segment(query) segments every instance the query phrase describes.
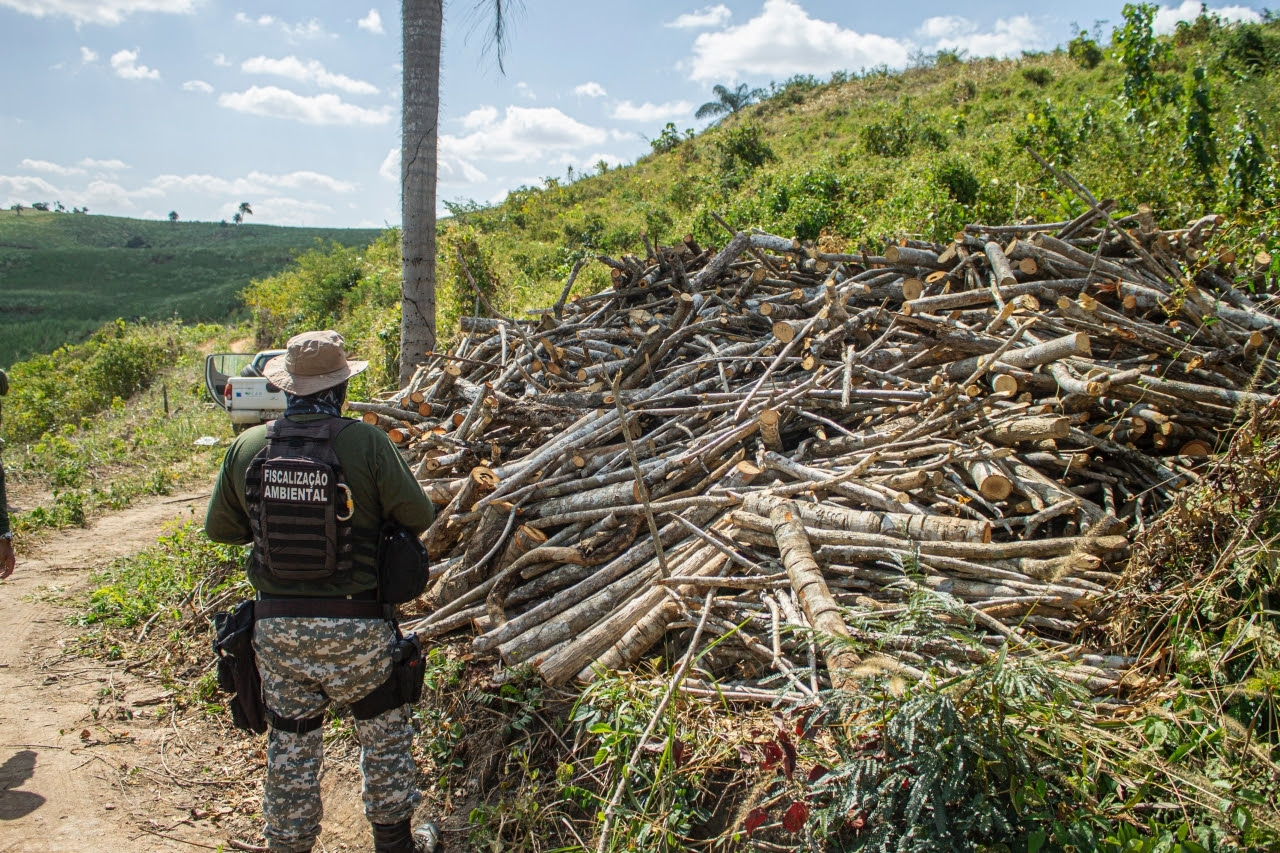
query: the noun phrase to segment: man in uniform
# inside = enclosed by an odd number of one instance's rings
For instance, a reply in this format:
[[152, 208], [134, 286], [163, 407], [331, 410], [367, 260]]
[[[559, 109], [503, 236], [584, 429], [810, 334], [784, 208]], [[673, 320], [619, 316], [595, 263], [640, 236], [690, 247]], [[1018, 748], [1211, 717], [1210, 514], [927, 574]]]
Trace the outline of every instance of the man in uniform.
[[[16, 561], [7, 509], [4, 471], [2, 462], [0, 462], [0, 580], [9, 577], [15, 569]], [[0, 397], [8, 393], [8, 377], [4, 371], [0, 369]]]
[[[216, 542], [254, 545], [246, 574], [257, 593], [254, 642], [269, 724], [263, 811], [268, 850], [288, 853], [311, 851], [319, 834], [322, 813], [319, 782], [323, 751], [321, 724], [327, 706], [351, 706], [361, 747], [362, 797], [378, 853], [428, 853], [436, 848], [437, 831], [430, 823], [411, 830], [411, 818], [420, 800], [413, 757], [410, 710], [390, 688], [396, 630], [377, 600], [376, 547], [381, 523], [392, 519], [419, 535], [433, 521], [433, 507], [393, 444], [378, 427], [339, 417], [349, 378], [367, 368], [367, 362], [347, 360], [342, 337], [332, 330], [300, 334], [288, 341], [286, 353], [267, 362], [263, 375], [285, 392], [287, 405], [283, 418], [243, 432], [228, 449], [207, 510], [206, 533]], [[326, 481], [326, 475], [288, 469], [297, 459], [284, 459], [281, 470], [269, 470], [262, 460], [282, 455], [321, 458], [324, 445], [336, 456], [335, 480], [340, 475], [333, 506], [309, 506], [306, 484]], [[302, 503], [272, 503], [281, 509], [263, 511], [264, 502], [279, 498]]]

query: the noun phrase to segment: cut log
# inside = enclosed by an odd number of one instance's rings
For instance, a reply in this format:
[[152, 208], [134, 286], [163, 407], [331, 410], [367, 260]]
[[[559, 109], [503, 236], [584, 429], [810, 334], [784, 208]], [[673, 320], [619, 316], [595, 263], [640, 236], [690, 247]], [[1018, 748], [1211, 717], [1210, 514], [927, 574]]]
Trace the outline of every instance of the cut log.
[[[770, 516], [774, 535], [788, 577], [807, 618], [815, 630], [828, 637], [824, 650], [828, 670], [833, 688], [850, 689], [858, 683], [856, 676], [862, 661], [849, 645], [838, 642], [850, 637], [850, 632], [813, 556], [806, 533], [795, 504], [785, 501], [772, 510]], [[839, 638], [834, 643], [828, 638]]]

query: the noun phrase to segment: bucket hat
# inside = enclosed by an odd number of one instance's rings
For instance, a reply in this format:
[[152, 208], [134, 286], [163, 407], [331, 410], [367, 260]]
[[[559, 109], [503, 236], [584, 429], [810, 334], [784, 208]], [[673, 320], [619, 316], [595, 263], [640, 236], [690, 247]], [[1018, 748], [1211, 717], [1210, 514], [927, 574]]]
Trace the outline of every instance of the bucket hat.
[[271, 359], [263, 368], [263, 376], [284, 391], [297, 396], [307, 396], [338, 385], [349, 378], [362, 372], [368, 367], [368, 361], [348, 360], [342, 336], [334, 330], [305, 332], [288, 339], [286, 353]]

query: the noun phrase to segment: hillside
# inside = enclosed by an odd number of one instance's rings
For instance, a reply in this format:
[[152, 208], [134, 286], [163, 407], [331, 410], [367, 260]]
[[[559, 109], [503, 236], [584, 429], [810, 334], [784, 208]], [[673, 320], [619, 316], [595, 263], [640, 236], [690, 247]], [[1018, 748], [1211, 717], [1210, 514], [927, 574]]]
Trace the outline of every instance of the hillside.
[[237, 295], [254, 279], [270, 276], [292, 265], [299, 252], [321, 245], [363, 246], [380, 234], [375, 230], [282, 227], [252, 224], [232, 226], [217, 223], [151, 221], [105, 216], [30, 211], [0, 211], [0, 366], [79, 340], [112, 319], [166, 319], [177, 315], [185, 321], [226, 322], [244, 314]]
[[[456, 259], [461, 248], [472, 273], [512, 312], [552, 304], [577, 257], [647, 253], [645, 241], [670, 245], [691, 233], [700, 245], [723, 245], [729, 234], [714, 218], [720, 214], [732, 228], [758, 228], [786, 237], [822, 242], [827, 250], [880, 252], [888, 241], [908, 237], [946, 241], [966, 223], [1070, 220], [1085, 207], [1030, 156], [1028, 146], [1070, 171], [1099, 198], [1112, 198], [1126, 211], [1148, 203], [1162, 227], [1178, 227], [1209, 209], [1232, 216], [1232, 249], [1277, 253], [1276, 127], [1280, 127], [1280, 26], [1273, 22], [1228, 28], [1207, 17], [1165, 39], [1144, 39], [1138, 14], [1106, 46], [1083, 34], [1067, 48], [1010, 60], [969, 60], [942, 52], [901, 73], [836, 74], [826, 81], [803, 75], [773, 86], [762, 99], [697, 135], [671, 124], [652, 140], [652, 153], [629, 167], [573, 175], [515, 191], [500, 205], [453, 204], [440, 249], [443, 327], [472, 309], [473, 296]], [[590, 263], [578, 278], [575, 295], [605, 288], [609, 270]]]

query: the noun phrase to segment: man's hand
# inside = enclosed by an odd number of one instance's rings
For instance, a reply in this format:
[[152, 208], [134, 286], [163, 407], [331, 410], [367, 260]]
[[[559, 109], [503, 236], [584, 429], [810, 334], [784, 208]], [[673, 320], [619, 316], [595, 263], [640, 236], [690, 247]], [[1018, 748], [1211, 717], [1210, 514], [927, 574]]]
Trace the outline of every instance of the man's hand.
[[16, 557], [11, 538], [0, 539], [0, 580], [9, 577], [14, 571], [16, 564]]

